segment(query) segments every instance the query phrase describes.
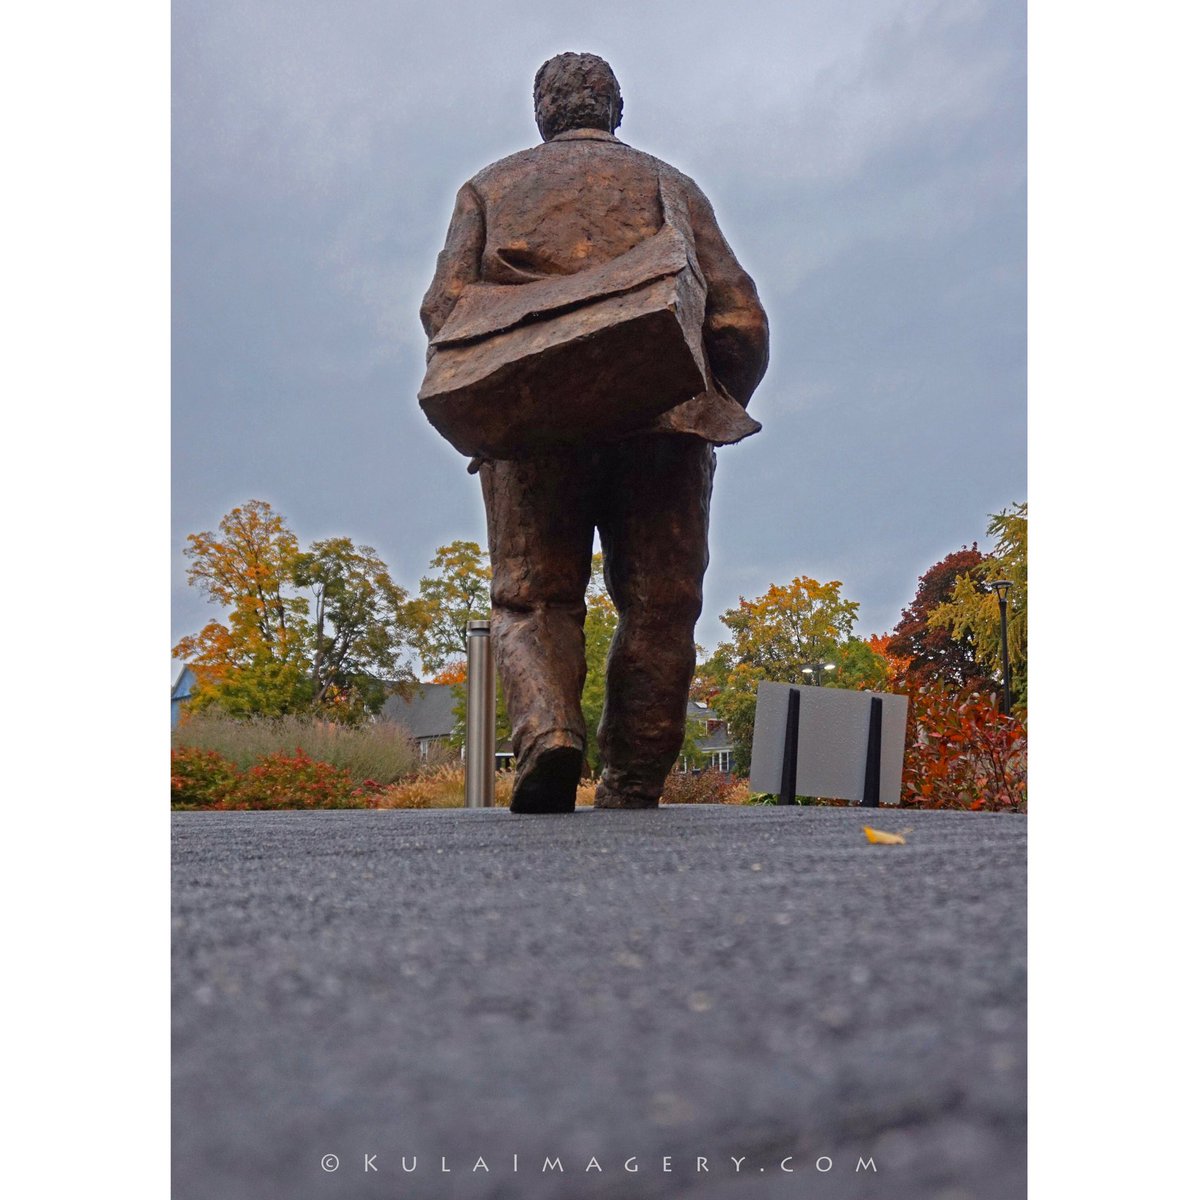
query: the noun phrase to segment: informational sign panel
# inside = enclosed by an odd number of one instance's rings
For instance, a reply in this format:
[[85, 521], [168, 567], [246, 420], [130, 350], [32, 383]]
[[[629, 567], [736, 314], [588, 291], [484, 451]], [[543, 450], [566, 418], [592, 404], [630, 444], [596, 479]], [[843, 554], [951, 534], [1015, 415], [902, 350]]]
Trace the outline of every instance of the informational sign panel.
[[[765, 682], [759, 683], [750, 776], [750, 791], [780, 795], [786, 764], [795, 763], [795, 795], [844, 799], [862, 804], [872, 769], [878, 782], [878, 804], [899, 804], [908, 700], [905, 695]], [[795, 722], [794, 758], [789, 757], [788, 720], [789, 708]], [[875, 736], [872, 740], [872, 699], [879, 701], [875, 709]]]

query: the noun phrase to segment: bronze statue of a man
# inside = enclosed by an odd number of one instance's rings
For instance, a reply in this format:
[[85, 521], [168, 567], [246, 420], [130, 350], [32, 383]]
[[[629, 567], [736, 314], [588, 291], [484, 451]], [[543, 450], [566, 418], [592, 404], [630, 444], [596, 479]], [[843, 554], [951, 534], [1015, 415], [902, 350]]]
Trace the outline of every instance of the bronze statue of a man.
[[[432, 343], [472, 285], [484, 296], [534, 296], [505, 285], [577, 286], [561, 278], [612, 264], [661, 231], [668, 219], [683, 229], [691, 265], [703, 279], [702, 340], [708, 389], [630, 431], [555, 444], [532, 443], [527, 453], [483, 459], [480, 466], [492, 569], [493, 632], [499, 671], [512, 724], [517, 770], [511, 809], [516, 812], [573, 811], [586, 746], [581, 696], [586, 672], [583, 629], [594, 533], [599, 530], [607, 586], [620, 618], [607, 663], [606, 700], [597, 738], [604, 771], [595, 796], [598, 808], [654, 808], [683, 742], [688, 688], [695, 665], [694, 628], [701, 610], [715, 444], [726, 444], [760, 428], [743, 411], [768, 364], [768, 325], [753, 282], [736, 260], [717, 226], [711, 206], [694, 182], [667, 164], [616, 139], [623, 106], [617, 81], [607, 63], [591, 54], [562, 54], [543, 64], [534, 81], [535, 116], [544, 143], [486, 167], [460, 189], [444, 249], [420, 312]], [[595, 388], [605, 388], [604, 371], [596, 371]]]

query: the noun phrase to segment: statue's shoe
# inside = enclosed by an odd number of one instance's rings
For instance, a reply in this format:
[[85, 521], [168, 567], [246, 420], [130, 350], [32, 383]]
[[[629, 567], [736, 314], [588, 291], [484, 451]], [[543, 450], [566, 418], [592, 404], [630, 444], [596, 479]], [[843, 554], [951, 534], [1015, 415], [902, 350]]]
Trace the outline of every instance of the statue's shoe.
[[567, 732], [560, 731], [537, 738], [519, 770], [514, 787], [510, 808], [513, 813], [565, 813], [574, 811], [576, 791], [583, 767], [583, 749], [578, 740]]
[[626, 789], [614, 788], [602, 779], [596, 789], [594, 805], [598, 809], [653, 809], [658, 807], [658, 796]]

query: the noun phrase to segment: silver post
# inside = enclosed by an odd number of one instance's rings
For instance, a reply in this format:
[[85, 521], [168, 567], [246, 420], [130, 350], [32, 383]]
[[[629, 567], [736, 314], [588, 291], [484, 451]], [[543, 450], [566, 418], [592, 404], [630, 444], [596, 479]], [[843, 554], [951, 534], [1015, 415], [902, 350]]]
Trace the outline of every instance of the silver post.
[[467, 626], [467, 725], [466, 748], [466, 807], [471, 808], [490, 807], [494, 806], [495, 774], [495, 667], [490, 635], [490, 620], [469, 620]]

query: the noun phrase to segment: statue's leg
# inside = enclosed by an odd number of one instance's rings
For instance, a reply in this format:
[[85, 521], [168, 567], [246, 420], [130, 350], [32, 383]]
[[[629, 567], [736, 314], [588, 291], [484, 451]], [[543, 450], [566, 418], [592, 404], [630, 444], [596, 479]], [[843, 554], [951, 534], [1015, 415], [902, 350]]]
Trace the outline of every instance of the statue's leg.
[[584, 646], [585, 591], [589, 580], [594, 526], [592, 511], [593, 454], [568, 451], [528, 460], [485, 463], [480, 471], [487, 516], [492, 575], [492, 629], [497, 665], [512, 726], [517, 775], [511, 808], [517, 812], [571, 812], [582, 768], [586, 731], [580, 704], [586, 669]]
[[703, 576], [708, 562], [707, 529], [715, 457], [711, 444], [687, 435], [657, 435], [620, 443], [611, 451], [612, 473], [605, 483], [604, 509], [600, 522], [607, 586], [620, 615], [608, 662], [606, 700], [597, 738], [605, 767], [596, 800], [597, 807], [655, 807], [681, 748], [685, 730], [687, 695], [695, 664], [694, 628], [701, 610]]

